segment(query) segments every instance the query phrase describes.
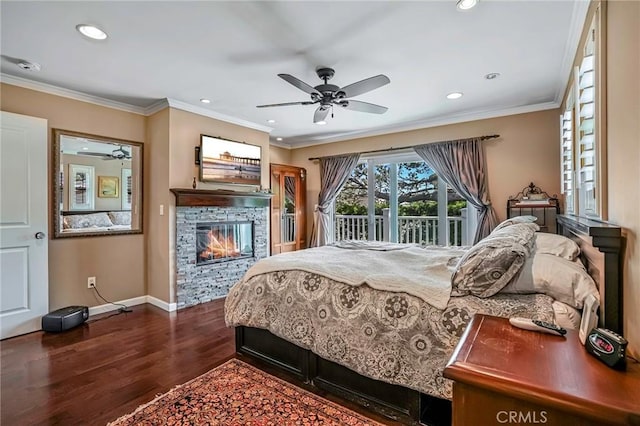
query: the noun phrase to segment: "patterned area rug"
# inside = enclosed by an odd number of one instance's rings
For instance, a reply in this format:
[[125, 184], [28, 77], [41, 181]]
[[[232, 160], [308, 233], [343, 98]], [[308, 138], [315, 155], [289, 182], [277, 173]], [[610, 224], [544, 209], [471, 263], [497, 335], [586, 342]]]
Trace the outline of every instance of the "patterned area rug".
[[224, 364], [184, 384], [176, 387], [148, 403], [137, 408], [133, 413], [126, 415], [111, 423], [107, 426], [144, 425], [250, 425], [255, 426], [278, 425], [382, 425], [374, 421], [259, 370], [237, 359], [232, 359]]

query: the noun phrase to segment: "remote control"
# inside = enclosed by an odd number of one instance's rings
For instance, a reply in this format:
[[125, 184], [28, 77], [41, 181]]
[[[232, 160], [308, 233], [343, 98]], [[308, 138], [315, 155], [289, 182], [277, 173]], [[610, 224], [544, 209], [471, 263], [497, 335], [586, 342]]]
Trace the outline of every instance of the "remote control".
[[509, 319], [510, 324], [518, 328], [534, 331], [537, 331], [557, 335], [563, 336], [567, 333], [566, 329], [565, 329], [554, 324], [541, 321], [524, 318], [519, 318], [515, 317]]

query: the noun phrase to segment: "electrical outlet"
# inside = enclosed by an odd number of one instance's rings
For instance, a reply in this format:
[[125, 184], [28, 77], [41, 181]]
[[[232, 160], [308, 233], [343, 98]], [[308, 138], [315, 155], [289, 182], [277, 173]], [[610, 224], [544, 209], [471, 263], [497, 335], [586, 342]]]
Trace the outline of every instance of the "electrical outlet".
[[96, 277], [88, 277], [87, 283], [87, 287], [90, 289], [95, 287], [96, 285]]

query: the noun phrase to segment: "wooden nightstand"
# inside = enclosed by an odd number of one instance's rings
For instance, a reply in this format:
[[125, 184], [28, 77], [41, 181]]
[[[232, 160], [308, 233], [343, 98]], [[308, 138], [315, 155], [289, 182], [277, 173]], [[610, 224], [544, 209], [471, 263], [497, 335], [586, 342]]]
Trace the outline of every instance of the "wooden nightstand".
[[507, 319], [476, 314], [468, 326], [444, 372], [445, 377], [454, 380], [453, 395], [453, 425], [534, 424], [557, 425], [596, 425], [621, 424], [640, 425], [640, 365], [627, 361], [627, 372], [613, 370], [588, 354], [579, 341], [577, 331], [569, 330], [565, 337], [519, 329], [510, 325]]

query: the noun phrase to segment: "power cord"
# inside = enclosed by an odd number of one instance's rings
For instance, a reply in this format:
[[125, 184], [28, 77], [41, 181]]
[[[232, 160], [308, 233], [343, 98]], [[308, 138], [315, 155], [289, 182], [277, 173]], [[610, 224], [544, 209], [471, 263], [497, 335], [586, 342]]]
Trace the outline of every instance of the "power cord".
[[101, 299], [106, 302], [115, 306], [119, 306], [121, 307], [117, 310], [121, 313], [123, 312], [126, 313], [133, 312], [132, 309], [125, 305], [120, 303], [115, 303], [108, 300], [103, 297], [99, 292], [95, 283], [93, 287], [92, 287], [100, 298]]

